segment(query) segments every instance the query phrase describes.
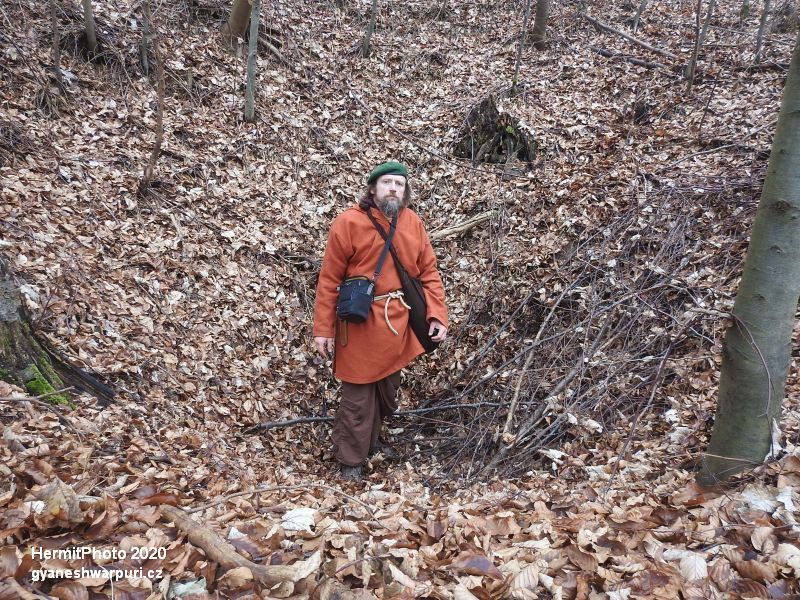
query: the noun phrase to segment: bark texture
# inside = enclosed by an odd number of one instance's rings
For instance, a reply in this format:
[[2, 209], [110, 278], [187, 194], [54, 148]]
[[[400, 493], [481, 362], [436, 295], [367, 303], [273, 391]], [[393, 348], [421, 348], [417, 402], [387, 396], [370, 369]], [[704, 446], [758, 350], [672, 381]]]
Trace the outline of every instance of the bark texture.
[[97, 51], [97, 40], [92, 5], [92, 0], [82, 0], [83, 7], [87, 48], [90, 56]]
[[532, 38], [534, 48], [540, 51], [546, 49], [547, 45], [547, 37], [546, 33], [547, 23], [549, 17], [551, 0], [538, 0], [536, 10]]
[[521, 62], [522, 52], [527, 36], [527, 30], [529, 18], [531, 0], [526, 0], [524, 11], [523, 23], [521, 36], [518, 44], [515, 65], [514, 75], [512, 80], [511, 93], [512, 96], [516, 96], [517, 92], [518, 80]]
[[372, 0], [370, 18], [362, 44], [361, 54], [363, 58], [368, 58], [371, 50], [371, 38], [375, 28], [377, 8], [377, 0]]
[[223, 27], [221, 33], [223, 41], [232, 47], [238, 46], [238, 39], [244, 38], [250, 16], [251, 6], [249, 0], [234, 0], [230, 15], [228, 21]]
[[754, 61], [756, 64], [760, 63], [764, 35], [766, 30], [766, 26], [771, 6], [771, 0], [765, 0], [762, 14], [756, 40], [756, 47]]
[[258, 41], [258, 34], [261, 0], [253, 0], [252, 13], [250, 17], [250, 29], [248, 53], [247, 74], [246, 99], [245, 106], [245, 121], [251, 123], [255, 121], [255, 78]]
[[717, 414], [709, 447], [698, 476], [701, 486], [723, 481], [744, 468], [761, 463], [770, 452], [774, 425], [779, 422], [781, 406], [790, 359], [790, 345], [800, 291], [800, 171], [797, 167], [800, 162], [800, 38], [798, 38], [789, 69], [767, 173], [755, 219], [742, 277], [733, 311], [735, 322], [725, 334]]
[[145, 167], [139, 189], [140, 194], [146, 193], [152, 181], [156, 162], [161, 151], [164, 131], [163, 124], [165, 81], [164, 62], [160, 52], [160, 47], [156, 25], [153, 20], [149, 0], [145, 0], [143, 4], [145, 19], [149, 24], [152, 34], [151, 36], [156, 64], [157, 88], [156, 133], [155, 144]]

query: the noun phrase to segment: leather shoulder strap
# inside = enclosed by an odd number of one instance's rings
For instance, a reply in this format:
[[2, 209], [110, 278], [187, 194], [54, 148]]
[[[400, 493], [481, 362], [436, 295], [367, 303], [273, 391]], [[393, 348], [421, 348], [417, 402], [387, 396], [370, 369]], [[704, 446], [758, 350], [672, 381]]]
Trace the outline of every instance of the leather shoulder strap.
[[391, 242], [391, 237], [393, 236], [396, 225], [397, 216], [396, 214], [392, 221], [392, 228], [389, 237], [383, 228], [373, 216], [370, 209], [367, 209], [367, 215], [386, 243], [384, 247], [384, 253], [387, 247], [390, 251], [398, 271], [403, 273], [407, 273], [398, 256]]

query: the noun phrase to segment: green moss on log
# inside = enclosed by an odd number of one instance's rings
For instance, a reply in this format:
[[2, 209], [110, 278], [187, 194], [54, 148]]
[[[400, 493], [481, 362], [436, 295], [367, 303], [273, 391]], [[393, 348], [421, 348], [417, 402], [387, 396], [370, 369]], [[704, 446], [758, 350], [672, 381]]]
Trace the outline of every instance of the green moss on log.
[[[66, 404], [74, 408], [74, 405], [65, 394], [52, 394], [56, 390], [37, 366], [32, 364], [22, 371], [21, 375], [27, 390], [31, 395], [36, 397], [51, 394], [44, 399], [53, 404]], [[47, 366], [43, 368], [52, 372], [55, 378], [52, 382], [63, 388], [60, 379], [56, 376], [48, 362], [43, 361]]]

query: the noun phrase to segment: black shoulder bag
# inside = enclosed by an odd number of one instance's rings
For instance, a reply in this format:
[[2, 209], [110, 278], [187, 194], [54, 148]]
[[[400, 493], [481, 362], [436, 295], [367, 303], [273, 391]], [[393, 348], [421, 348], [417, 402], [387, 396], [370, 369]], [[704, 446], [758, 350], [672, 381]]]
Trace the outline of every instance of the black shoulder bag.
[[400, 261], [391, 243], [396, 216], [392, 223], [392, 230], [388, 236], [381, 226], [373, 216], [368, 209], [367, 214], [373, 224], [386, 242], [394, 260], [401, 283], [405, 302], [411, 307], [409, 313], [409, 325], [427, 354], [432, 353], [441, 343], [433, 341], [428, 333], [429, 327], [427, 320], [427, 305], [421, 281], [417, 278], [411, 277]]
[[340, 320], [356, 323], [363, 323], [369, 315], [374, 297], [375, 284], [385, 261], [387, 253], [391, 247], [391, 241], [394, 235], [396, 227], [396, 217], [392, 220], [389, 237], [381, 230], [382, 237], [386, 240], [380, 256], [375, 271], [371, 280], [365, 276], [356, 276], [345, 279], [338, 287], [339, 295], [337, 306], [337, 314]]

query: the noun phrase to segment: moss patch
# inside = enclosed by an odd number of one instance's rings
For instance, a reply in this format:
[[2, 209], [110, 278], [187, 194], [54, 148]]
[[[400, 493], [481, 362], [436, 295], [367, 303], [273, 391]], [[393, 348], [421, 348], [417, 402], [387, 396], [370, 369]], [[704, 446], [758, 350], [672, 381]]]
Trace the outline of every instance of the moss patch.
[[[21, 375], [27, 390], [32, 396], [41, 396], [45, 394], [51, 394], [56, 390], [42, 373], [36, 365], [30, 365], [22, 371]], [[66, 404], [74, 408], [74, 405], [69, 400], [65, 394], [53, 394], [44, 399], [53, 404]], [[61, 382], [56, 376], [56, 382]], [[52, 370], [49, 364], [47, 366]]]

